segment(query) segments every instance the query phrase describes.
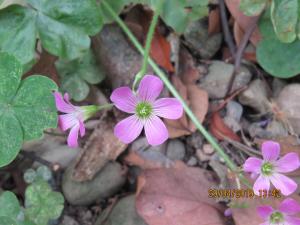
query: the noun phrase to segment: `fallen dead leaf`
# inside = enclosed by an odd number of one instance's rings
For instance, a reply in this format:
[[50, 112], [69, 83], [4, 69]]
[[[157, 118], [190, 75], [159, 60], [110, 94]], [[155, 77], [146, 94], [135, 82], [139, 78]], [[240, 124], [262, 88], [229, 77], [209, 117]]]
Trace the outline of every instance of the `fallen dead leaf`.
[[43, 49], [41, 54], [40, 54], [38, 62], [24, 75], [25, 77], [32, 74], [42, 74], [52, 79], [53, 80], [57, 83], [58, 83], [59, 79], [57, 71], [54, 63], [57, 59], [57, 57], [50, 54], [47, 51]]
[[[153, 14], [153, 12], [148, 9], [146, 10], [142, 5], [138, 5], [133, 7], [127, 15], [125, 20], [131, 30], [139, 40], [141, 43], [145, 44], [146, 38], [150, 24]], [[164, 36], [160, 32], [157, 25], [152, 39], [150, 51], [150, 55], [158, 65], [159, 65], [170, 72], [174, 72], [174, 68], [170, 61], [171, 53], [171, 48], [170, 44]]]
[[76, 160], [76, 162], [72, 176], [73, 179], [77, 181], [82, 181], [91, 180], [97, 172], [101, 170], [110, 160], [114, 160], [126, 149], [127, 145], [123, 143], [115, 136], [113, 132], [113, 128], [116, 123], [115, 119], [105, 117], [99, 121], [98, 125], [89, 138]]
[[[253, 17], [249, 17], [244, 15], [242, 11], [239, 10], [240, 0], [225, 0], [225, 2], [231, 14], [234, 18], [240, 27], [243, 31], [246, 31], [247, 29], [253, 21], [254, 20], [257, 18]], [[250, 38], [250, 40], [255, 47], [260, 40], [261, 40], [261, 36], [257, 27], [253, 33]]]
[[218, 112], [214, 112], [212, 115], [210, 125], [210, 131], [217, 139], [221, 140], [225, 140], [224, 137], [240, 142], [241, 141], [240, 137], [233, 132], [225, 123]]
[[[180, 79], [176, 76], [172, 76], [171, 80], [173, 84], [180, 94], [190, 107], [200, 122], [203, 122], [207, 113], [209, 104], [207, 92], [200, 88], [196, 85], [196, 81], [200, 78], [201, 75], [196, 67], [192, 57], [185, 49], [181, 49], [180, 58], [180, 66], [179, 70], [180, 74]], [[176, 120], [165, 120], [169, 133], [170, 138], [174, 138], [190, 134], [196, 131], [195, 125], [190, 121], [185, 113], [180, 119]]]
[[208, 171], [202, 169], [187, 167], [179, 163], [177, 168], [147, 170], [139, 177], [136, 203], [136, 207], [139, 215], [145, 220], [148, 225], [190, 225], [209, 224], [220, 225], [225, 224], [221, 214], [221, 206], [212, 198], [208, 198], [208, 189], [216, 185]]
[[215, 9], [210, 11], [208, 18], [208, 34], [210, 35], [218, 33], [221, 31], [220, 18], [220, 11], [218, 7], [216, 8]]

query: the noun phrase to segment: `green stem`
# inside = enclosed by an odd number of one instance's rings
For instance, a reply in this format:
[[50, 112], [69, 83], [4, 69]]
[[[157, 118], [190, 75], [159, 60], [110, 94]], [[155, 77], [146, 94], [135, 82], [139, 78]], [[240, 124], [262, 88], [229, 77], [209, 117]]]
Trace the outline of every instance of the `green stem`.
[[142, 79], [145, 74], [147, 70], [149, 55], [152, 40], [156, 25], [158, 21], [159, 16], [164, 0], [160, 0], [155, 11], [150, 24], [149, 29], [147, 34], [145, 47], [143, 61], [142, 67], [138, 74], [135, 77], [135, 79], [133, 83], [132, 90], [135, 91], [135, 88], [138, 82]]
[[[232, 161], [219, 145], [217, 142], [202, 125], [184, 100], [180, 95], [175, 88], [171, 83], [165, 74], [156, 64], [151, 58], [148, 58], [148, 62], [156, 73], [161, 79], [172, 94], [176, 98], [180, 101], [186, 113], [190, 119], [201, 133], [206, 139], [214, 148], [217, 152], [221, 158], [223, 158], [226, 164], [232, 171], [237, 172], [238, 169], [234, 162]], [[135, 46], [139, 52], [143, 55], [145, 54], [145, 51], [133, 34], [126, 25], [114, 11], [106, 1], [102, 0], [103, 5], [110, 14], [123, 30]], [[239, 174], [240, 179], [249, 187], [250, 185], [246, 178], [241, 174]]]

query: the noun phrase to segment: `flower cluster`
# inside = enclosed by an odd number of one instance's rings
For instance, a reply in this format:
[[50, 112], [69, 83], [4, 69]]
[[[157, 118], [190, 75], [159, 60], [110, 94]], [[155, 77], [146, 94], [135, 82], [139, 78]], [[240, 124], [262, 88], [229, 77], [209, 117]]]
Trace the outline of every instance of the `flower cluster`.
[[[168, 139], [168, 131], [162, 120], [159, 117], [170, 119], [179, 119], [183, 113], [183, 108], [180, 102], [175, 98], [163, 98], [157, 99], [163, 88], [163, 83], [158, 77], [151, 75], [147, 75], [141, 80], [136, 94], [128, 87], [121, 87], [114, 90], [110, 98], [111, 100], [118, 109], [127, 113], [134, 114], [121, 121], [115, 126], [114, 131], [115, 136], [119, 138], [123, 142], [127, 144], [135, 140], [141, 133], [144, 127], [146, 137], [150, 145], [160, 145]], [[64, 131], [70, 129], [70, 131], [67, 142], [70, 147], [78, 147], [78, 137], [79, 133], [82, 138], [85, 134], [85, 130], [84, 121], [91, 117], [96, 112], [101, 108], [97, 106], [83, 106], [81, 107], [75, 106], [69, 101], [69, 97], [67, 93], [63, 96], [58, 92], [54, 92], [57, 110], [65, 114], [59, 116], [59, 127]]]

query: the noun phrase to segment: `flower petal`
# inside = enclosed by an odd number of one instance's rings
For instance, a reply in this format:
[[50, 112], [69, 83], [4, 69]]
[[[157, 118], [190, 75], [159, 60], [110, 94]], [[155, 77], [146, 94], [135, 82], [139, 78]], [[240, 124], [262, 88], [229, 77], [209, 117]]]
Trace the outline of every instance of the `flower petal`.
[[169, 135], [168, 132], [168, 131], [165, 125], [159, 117], [155, 116], [151, 116], [150, 118], [145, 121], [145, 133], [149, 144], [153, 146], [156, 146], [161, 144], [167, 140]]
[[83, 137], [84, 136], [86, 131], [84, 123], [82, 120], [79, 120], [80, 130], [80, 136]]
[[260, 190], [263, 191], [267, 190], [266, 191], [268, 192], [270, 188], [270, 180], [268, 178], [261, 175], [260, 175], [255, 182], [253, 188], [255, 194], [258, 195], [260, 194]]
[[74, 114], [65, 114], [63, 115], [59, 115], [58, 118], [59, 128], [60, 126], [61, 130], [65, 131], [74, 126], [78, 124], [79, 121], [78, 120], [75, 116]]
[[130, 113], [134, 113], [135, 111], [135, 107], [137, 103], [137, 99], [135, 95], [133, 94], [132, 90], [128, 87], [122, 87], [115, 89], [112, 93], [110, 97], [111, 101], [114, 103], [117, 108], [125, 112]]
[[272, 141], [265, 141], [262, 145], [262, 153], [264, 160], [268, 161], [272, 161], [276, 160], [279, 156], [280, 151], [280, 147], [279, 143]]
[[274, 162], [275, 168], [276, 166], [276, 171], [281, 173], [290, 172], [295, 170], [299, 168], [300, 164], [299, 157], [297, 153], [292, 152], [285, 155], [281, 158], [278, 161]]
[[246, 172], [250, 172], [252, 173], [259, 174], [261, 169], [262, 161], [263, 160], [255, 157], [249, 157], [245, 162], [243, 166], [243, 170]]
[[78, 147], [78, 134], [80, 127], [79, 123], [73, 127], [70, 131], [69, 135], [68, 136], [67, 142], [69, 147], [74, 148]]
[[183, 112], [183, 108], [181, 103], [175, 98], [161, 98], [154, 102], [154, 112], [157, 116], [169, 119], [178, 119], [182, 116]]
[[142, 101], [148, 101], [153, 102], [160, 94], [163, 88], [163, 82], [157, 77], [153, 75], [145, 75], [143, 79], [141, 81], [137, 92], [139, 97]]
[[300, 212], [300, 204], [298, 202], [291, 198], [288, 198], [281, 202], [281, 204], [279, 206], [279, 210], [284, 213], [290, 215], [296, 214], [296, 213]]
[[130, 143], [138, 137], [142, 131], [143, 127], [143, 125], [136, 115], [133, 115], [121, 121], [115, 126], [114, 131], [115, 136], [121, 140], [123, 142], [127, 144]]
[[71, 113], [75, 111], [75, 109], [73, 105], [66, 102], [65, 101], [62, 96], [60, 92], [55, 91], [54, 94], [55, 99], [56, 107], [58, 110], [58, 111], [66, 113]]
[[270, 178], [271, 183], [275, 186], [275, 188], [279, 189], [280, 190], [282, 194], [286, 196], [291, 194], [297, 189], [297, 185], [293, 180], [286, 176], [278, 173], [274, 173]]
[[273, 212], [273, 208], [270, 206], [261, 206], [257, 207], [257, 212], [260, 216], [261, 217], [264, 219], [268, 219], [268, 218], [272, 213]]
[[289, 216], [287, 216], [286, 215], [285, 220], [288, 224], [289, 225], [300, 225], [300, 218], [293, 217]]

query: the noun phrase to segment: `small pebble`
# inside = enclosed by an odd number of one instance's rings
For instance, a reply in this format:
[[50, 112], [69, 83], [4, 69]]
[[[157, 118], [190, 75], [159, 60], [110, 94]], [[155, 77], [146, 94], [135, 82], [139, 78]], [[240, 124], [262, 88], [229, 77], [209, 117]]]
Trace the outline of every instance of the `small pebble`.
[[196, 157], [192, 156], [191, 156], [189, 160], [187, 161], [187, 165], [190, 166], [196, 166], [198, 161]]

